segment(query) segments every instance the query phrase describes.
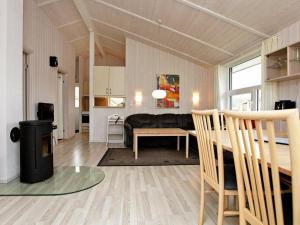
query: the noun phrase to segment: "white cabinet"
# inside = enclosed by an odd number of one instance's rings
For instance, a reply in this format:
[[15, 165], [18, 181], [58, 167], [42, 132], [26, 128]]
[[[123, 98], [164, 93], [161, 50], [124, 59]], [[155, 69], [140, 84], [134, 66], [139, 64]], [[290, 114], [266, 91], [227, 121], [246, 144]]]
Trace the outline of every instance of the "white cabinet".
[[120, 67], [100, 66], [94, 66], [94, 81], [93, 85], [94, 89], [94, 95], [97, 96], [104, 96], [108, 95], [113, 96], [123, 96], [125, 95], [124, 88], [124, 81], [125, 77], [124, 72], [124, 67]]
[[94, 83], [93, 81], [94, 95], [97, 96], [109, 95], [108, 89], [109, 79], [109, 67], [107, 66], [94, 66]]
[[115, 96], [123, 96], [125, 95], [124, 86], [124, 67], [110, 67], [109, 78], [109, 89], [110, 95]]

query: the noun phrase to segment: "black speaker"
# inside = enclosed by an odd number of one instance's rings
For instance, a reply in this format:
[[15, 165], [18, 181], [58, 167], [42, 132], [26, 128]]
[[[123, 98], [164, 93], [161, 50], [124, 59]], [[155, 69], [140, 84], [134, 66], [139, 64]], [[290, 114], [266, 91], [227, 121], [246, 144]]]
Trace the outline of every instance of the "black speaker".
[[58, 67], [58, 58], [55, 56], [50, 56], [50, 58], [49, 63], [50, 67]]
[[281, 100], [277, 102], [275, 102], [275, 110], [279, 110], [288, 109], [296, 108], [296, 103], [295, 101], [287, 100]]

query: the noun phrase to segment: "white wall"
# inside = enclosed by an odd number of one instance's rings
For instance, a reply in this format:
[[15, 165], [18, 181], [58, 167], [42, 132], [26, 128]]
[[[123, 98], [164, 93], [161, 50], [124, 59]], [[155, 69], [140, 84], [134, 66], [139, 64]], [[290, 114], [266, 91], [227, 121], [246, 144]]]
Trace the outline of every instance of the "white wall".
[[[126, 115], [144, 112], [160, 114], [168, 112], [177, 113], [187, 113], [191, 112], [192, 106], [192, 93], [196, 91], [200, 93], [200, 108], [205, 109], [210, 108], [213, 104], [214, 99], [213, 90], [214, 85], [213, 80], [213, 69], [208, 69], [190, 62], [184, 59], [178, 57], [171, 54], [128, 38], [126, 40], [126, 81], [125, 86], [127, 101]], [[152, 98], [151, 94], [154, 89], [156, 89], [156, 74], [178, 74], [180, 77], [180, 109], [157, 109], [155, 106], [155, 99]], [[141, 91], [143, 96], [143, 102], [141, 106], [135, 106], [134, 101], [135, 91]]]
[[[200, 109], [207, 109], [213, 106], [214, 93], [213, 70], [212, 68], [205, 68], [178, 57], [171, 54], [128, 38], [126, 40], [126, 58], [125, 79], [126, 101], [126, 109], [107, 109], [93, 108], [94, 124], [90, 124], [93, 128], [94, 137], [92, 137], [92, 141], [100, 141], [102, 142], [106, 140], [106, 124], [107, 116], [116, 113], [126, 116], [137, 113], [151, 113], [155, 114], [170, 113], [190, 113], [192, 109], [192, 92], [200, 92]], [[152, 91], [156, 88], [156, 74], [176, 74], [180, 75], [180, 109], [157, 109], [155, 106], [155, 101], [151, 95]], [[143, 101], [141, 106], [136, 106], [134, 101], [135, 91], [141, 91], [143, 96]]]
[[0, 181], [5, 183], [13, 179], [19, 175], [19, 143], [13, 143], [10, 139], [10, 132], [13, 127], [18, 126], [18, 122], [22, 119], [23, 114], [22, 109], [22, 55], [23, 29], [22, 25], [23, 21], [23, 0], [3, 0], [0, 4], [0, 28], [1, 32], [0, 39], [0, 73], [1, 77], [0, 88], [0, 97], [1, 101], [0, 116]]
[[[37, 5], [35, 1], [31, 0], [26, 0], [24, 3], [24, 49], [30, 52], [29, 59], [29, 88], [30, 92], [29, 96], [29, 119], [36, 119], [37, 107], [37, 102], [45, 102], [54, 103], [55, 110], [57, 107], [58, 98], [57, 93], [57, 68], [51, 68], [49, 65], [49, 55], [57, 56], [59, 61], [59, 70], [65, 74], [65, 88], [66, 98], [64, 115], [66, 123], [65, 124], [65, 138], [68, 138], [74, 135], [75, 129], [75, 117], [74, 96], [75, 74], [75, 52], [72, 46], [56, 28], [45, 14]], [[57, 109], [55, 111], [55, 123], [57, 120]]]

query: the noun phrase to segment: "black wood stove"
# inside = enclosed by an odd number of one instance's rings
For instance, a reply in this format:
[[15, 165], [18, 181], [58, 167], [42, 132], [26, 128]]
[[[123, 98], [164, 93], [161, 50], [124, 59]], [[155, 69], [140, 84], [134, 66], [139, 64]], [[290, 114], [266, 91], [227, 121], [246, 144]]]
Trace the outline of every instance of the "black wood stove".
[[20, 122], [20, 165], [20, 181], [27, 183], [33, 183], [45, 180], [53, 175], [53, 145], [52, 140], [53, 130], [57, 128], [57, 126], [53, 125], [54, 117], [54, 105], [50, 103], [38, 103], [38, 111], [37, 115], [39, 120], [27, 121]]
[[27, 183], [33, 183], [45, 180], [53, 175], [53, 157], [52, 134], [53, 128], [52, 121], [48, 120], [36, 120], [32, 121], [26, 121], [20, 122], [20, 131], [21, 135], [20, 142], [20, 181]]

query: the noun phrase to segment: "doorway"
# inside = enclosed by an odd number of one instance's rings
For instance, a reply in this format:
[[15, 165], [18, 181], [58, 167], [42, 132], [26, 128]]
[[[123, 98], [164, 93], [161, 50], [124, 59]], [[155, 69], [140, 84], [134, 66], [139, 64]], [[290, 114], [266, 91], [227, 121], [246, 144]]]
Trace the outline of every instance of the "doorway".
[[23, 114], [23, 121], [28, 120], [28, 94], [29, 74], [29, 55], [24, 52], [23, 53], [23, 75], [22, 80], [23, 78], [22, 85], [23, 98], [22, 102]]
[[57, 117], [57, 139], [60, 140], [64, 138], [64, 74], [60, 72], [58, 72], [57, 87], [58, 92]]

